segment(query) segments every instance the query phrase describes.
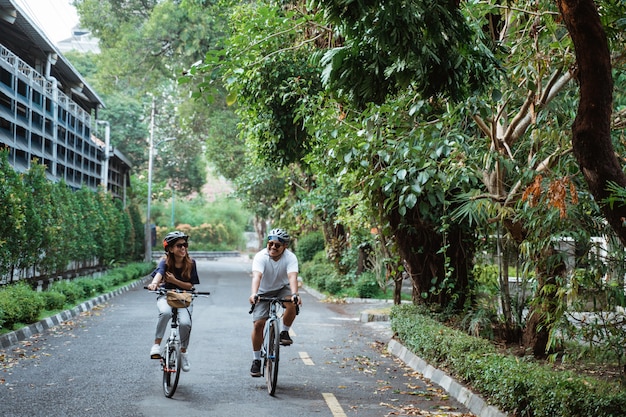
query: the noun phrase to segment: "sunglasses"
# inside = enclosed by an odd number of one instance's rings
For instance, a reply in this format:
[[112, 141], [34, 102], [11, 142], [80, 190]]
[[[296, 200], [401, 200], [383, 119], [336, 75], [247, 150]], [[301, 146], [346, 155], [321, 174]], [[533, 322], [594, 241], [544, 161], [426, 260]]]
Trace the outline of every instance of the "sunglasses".
[[273, 242], [269, 241], [267, 244], [269, 248], [275, 247], [276, 249], [280, 249], [283, 245], [281, 243], [277, 242]]
[[186, 248], [188, 247], [188, 243], [181, 243], [174, 245], [176, 248], [180, 248], [182, 247]]

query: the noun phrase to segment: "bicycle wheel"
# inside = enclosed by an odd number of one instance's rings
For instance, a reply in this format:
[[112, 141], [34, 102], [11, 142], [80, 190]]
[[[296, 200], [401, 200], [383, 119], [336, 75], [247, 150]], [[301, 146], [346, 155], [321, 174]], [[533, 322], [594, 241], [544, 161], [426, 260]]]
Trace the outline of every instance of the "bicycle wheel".
[[166, 346], [163, 369], [163, 389], [165, 397], [171, 398], [175, 393], [178, 383], [182, 366], [181, 361], [181, 356], [180, 347], [176, 344], [169, 344]]
[[279, 322], [276, 320], [271, 320], [269, 327], [267, 346], [267, 355], [265, 363], [265, 371], [268, 393], [273, 396], [275, 392], [277, 383], [279, 362], [280, 337], [279, 332], [280, 334]]

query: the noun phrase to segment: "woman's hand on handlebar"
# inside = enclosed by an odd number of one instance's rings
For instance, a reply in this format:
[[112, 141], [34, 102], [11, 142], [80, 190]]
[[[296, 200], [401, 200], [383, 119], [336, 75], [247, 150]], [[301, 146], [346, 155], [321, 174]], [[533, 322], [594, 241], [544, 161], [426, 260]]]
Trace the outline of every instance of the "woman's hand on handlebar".
[[155, 291], [158, 287], [158, 284], [156, 283], [150, 282], [152, 283], [148, 284], [147, 289], [151, 291]]
[[252, 294], [249, 298], [249, 303], [252, 305], [256, 304], [256, 301], [257, 303], [259, 297], [258, 294]]

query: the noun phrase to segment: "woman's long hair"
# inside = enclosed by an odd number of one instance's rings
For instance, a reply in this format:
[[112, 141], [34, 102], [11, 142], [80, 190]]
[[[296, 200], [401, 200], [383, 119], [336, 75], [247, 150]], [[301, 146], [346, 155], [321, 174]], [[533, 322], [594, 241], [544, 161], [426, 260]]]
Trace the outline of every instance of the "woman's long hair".
[[[183, 265], [181, 275], [182, 280], [187, 282], [191, 282], [191, 274], [193, 263], [192, 259], [190, 257], [187, 251], [183, 260]], [[168, 251], [166, 259], [166, 271], [174, 272], [175, 267], [175, 257], [173, 253]]]

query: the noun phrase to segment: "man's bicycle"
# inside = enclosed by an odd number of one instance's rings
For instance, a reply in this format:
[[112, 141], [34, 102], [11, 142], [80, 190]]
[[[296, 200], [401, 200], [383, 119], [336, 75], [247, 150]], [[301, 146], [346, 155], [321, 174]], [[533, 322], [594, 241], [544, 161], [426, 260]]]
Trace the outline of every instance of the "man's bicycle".
[[[160, 362], [163, 374], [162, 382], [164, 395], [169, 399], [173, 396], [177, 388], [182, 368], [182, 356], [179, 333], [178, 332], [178, 308], [172, 307], [171, 328], [169, 336], [162, 350]], [[166, 295], [168, 291], [175, 291], [181, 293], [185, 292], [181, 290], [169, 290], [162, 288], [150, 292], [159, 295]], [[191, 294], [192, 299], [201, 296], [208, 296], [211, 292], [203, 292], [193, 291], [187, 293]], [[146, 286], [144, 289], [148, 289]]]
[[[262, 371], [262, 376], [265, 376], [269, 395], [274, 396], [277, 384], [280, 352], [280, 318], [285, 307], [283, 303], [289, 303], [294, 302], [290, 299], [285, 299], [277, 297], [272, 297], [256, 296], [256, 302], [269, 302], [269, 316], [264, 325], [264, 333], [263, 343], [261, 347], [261, 358], [263, 362]], [[249, 313], [253, 313], [256, 303], [251, 306]], [[296, 314], [299, 314], [299, 307], [296, 300]]]

